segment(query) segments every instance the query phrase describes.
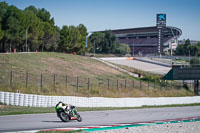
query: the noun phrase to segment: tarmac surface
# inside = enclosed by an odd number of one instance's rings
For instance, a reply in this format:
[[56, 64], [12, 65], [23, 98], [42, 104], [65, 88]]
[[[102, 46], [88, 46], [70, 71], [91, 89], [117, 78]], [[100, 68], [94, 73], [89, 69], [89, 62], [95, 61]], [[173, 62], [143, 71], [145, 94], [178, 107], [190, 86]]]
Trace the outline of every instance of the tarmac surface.
[[97, 126], [115, 124], [122, 124], [138, 122], [153, 121], [159, 120], [174, 119], [190, 117], [195, 117], [200, 116], [200, 106], [191, 106], [186, 107], [181, 107], [159, 108], [137, 109], [122, 110], [104, 111], [94, 111], [80, 112], [81, 117], [82, 115], [83, 120], [82, 122], [78, 122], [75, 120], [66, 123], [62, 122], [58, 117], [57, 119], [56, 113], [40, 114], [15, 115], [5, 116], [0, 116], [0, 132], [8, 132], [34, 130], [46, 129], [59, 128], [70, 128], [74, 127], [93, 126]]
[[[136, 59], [137, 60], [126, 60], [126, 58], [101, 58], [102, 60], [112, 63], [116, 64], [123, 65], [137, 69], [143, 71], [159, 74], [163, 74], [162, 75], [167, 73], [171, 68], [169, 65], [165, 64], [155, 61], [149, 59], [137, 57]], [[138, 61], [137, 59], [138, 58]]]

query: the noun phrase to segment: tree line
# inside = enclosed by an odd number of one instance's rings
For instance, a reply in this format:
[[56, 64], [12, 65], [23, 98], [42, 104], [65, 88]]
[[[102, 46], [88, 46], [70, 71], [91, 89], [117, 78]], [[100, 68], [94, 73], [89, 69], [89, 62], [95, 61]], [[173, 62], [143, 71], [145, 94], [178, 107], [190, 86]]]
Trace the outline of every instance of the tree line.
[[93, 46], [92, 50], [93, 50], [94, 53], [101, 53], [118, 54], [123, 54], [121, 55], [129, 54], [130, 52], [130, 47], [126, 44], [120, 43], [116, 36], [113, 34], [111, 30], [107, 30], [103, 32], [97, 32], [93, 33], [90, 37], [90, 40]]
[[198, 44], [194, 45], [191, 44], [189, 39], [187, 39], [184, 44], [179, 44], [176, 49], [176, 55], [189, 56], [200, 56], [200, 41]]
[[33, 51], [37, 50], [38, 51], [53, 51], [69, 53], [75, 52], [78, 54], [82, 54], [85, 52], [93, 52], [95, 49], [97, 53], [129, 53], [130, 51], [129, 47], [124, 44], [120, 44], [116, 37], [111, 31], [107, 31], [103, 33], [95, 33], [89, 38], [87, 47], [85, 47], [86, 36], [88, 35], [87, 29], [82, 23], [77, 26], [72, 25], [68, 26], [65, 25], [61, 28], [55, 25], [54, 19], [51, 15], [50, 12], [43, 8], [39, 9], [33, 6], [29, 6], [22, 10], [12, 5], [9, 5], [5, 2], [0, 2], [0, 52], [10, 52], [15, 49], [19, 52]]
[[40, 51], [55, 51], [70, 52], [72, 51], [77, 52], [81, 52], [78, 49], [82, 48], [82, 45], [84, 45], [84, 40], [87, 34], [87, 30], [84, 25], [80, 24], [78, 27], [72, 26], [63, 26], [62, 29], [55, 25], [54, 19], [51, 15], [50, 12], [43, 8], [42, 9], [38, 9], [33, 6], [28, 7], [23, 10], [21, 10], [16, 7], [12, 5], [10, 6], [4, 2], [0, 2], [0, 52], [10, 52], [14, 50], [12, 49], [17, 49], [18, 52], [33, 51], [37, 50]]

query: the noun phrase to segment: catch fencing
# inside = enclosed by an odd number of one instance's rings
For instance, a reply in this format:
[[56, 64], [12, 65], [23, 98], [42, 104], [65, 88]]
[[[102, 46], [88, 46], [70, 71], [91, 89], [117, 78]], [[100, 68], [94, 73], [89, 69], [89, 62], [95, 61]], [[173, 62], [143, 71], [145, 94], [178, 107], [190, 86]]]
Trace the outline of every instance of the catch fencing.
[[[133, 79], [127, 79], [121, 78], [117, 79], [109, 78], [96, 78], [82, 77], [60, 74], [52, 74], [44, 73], [38, 74], [24, 72], [14, 71], [10, 71], [0, 76], [0, 91], [7, 91], [16, 92], [17, 90], [21, 91], [21, 93], [44, 94], [54, 95], [55, 94], [59, 95], [63, 95], [65, 91], [69, 94], [67, 95], [72, 95], [79, 96], [80, 92], [84, 92], [81, 96], [88, 96], [89, 92], [93, 89], [103, 93], [103, 90], [107, 90], [112, 89], [116, 90], [116, 91], [120, 89], [129, 89], [152, 90], [161, 90], [180, 89], [184, 88], [184, 87], [189, 90], [193, 90], [193, 86], [192, 83], [180, 82], [162, 82], [164, 81], [158, 82], [152, 82]], [[68, 92], [65, 90], [69, 90]], [[88, 94], [85, 93], [87, 92]], [[104, 96], [103, 94], [101, 95]]]
[[60, 101], [74, 105], [78, 107], [140, 107], [146, 105], [146, 106], [155, 105], [163, 105], [182, 104], [199, 103], [200, 99], [200, 96], [182, 97], [173, 97], [145, 98], [115, 98], [95, 97], [86, 97], [66, 96], [49, 96], [39, 95], [25, 94], [6, 92], [0, 92], [0, 102], [9, 105], [36, 107], [53, 107]]

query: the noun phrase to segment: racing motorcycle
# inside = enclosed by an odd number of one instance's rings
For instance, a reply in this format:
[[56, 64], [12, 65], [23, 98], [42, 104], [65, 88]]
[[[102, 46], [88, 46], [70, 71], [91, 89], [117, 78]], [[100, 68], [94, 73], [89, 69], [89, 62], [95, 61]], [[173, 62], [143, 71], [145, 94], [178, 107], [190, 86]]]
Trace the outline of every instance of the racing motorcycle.
[[69, 105], [68, 106], [70, 106], [70, 109], [69, 110], [67, 109], [67, 105], [63, 103], [61, 102], [59, 102], [56, 106], [55, 108], [57, 113], [57, 116], [64, 122], [68, 122], [70, 120], [78, 120], [76, 121], [80, 122], [82, 121], [82, 117], [80, 115], [77, 111], [75, 106]]

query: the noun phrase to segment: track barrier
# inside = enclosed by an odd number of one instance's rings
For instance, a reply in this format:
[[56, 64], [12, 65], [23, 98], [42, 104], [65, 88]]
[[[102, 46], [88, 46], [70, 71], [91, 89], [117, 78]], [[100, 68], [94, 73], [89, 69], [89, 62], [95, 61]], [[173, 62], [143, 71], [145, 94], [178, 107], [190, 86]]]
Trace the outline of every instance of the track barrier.
[[179, 104], [183, 104], [200, 103], [200, 96], [177, 97], [155, 97], [147, 98], [149, 97], [135, 98], [116, 98], [96, 97], [86, 97], [66, 96], [46, 96], [42, 95], [24, 94], [19, 93], [3, 92], [0, 91], [0, 102], [9, 105], [23, 106], [36, 107], [53, 107], [60, 101], [74, 105], [80, 107], [131, 107], [152, 106], [166, 105]]

